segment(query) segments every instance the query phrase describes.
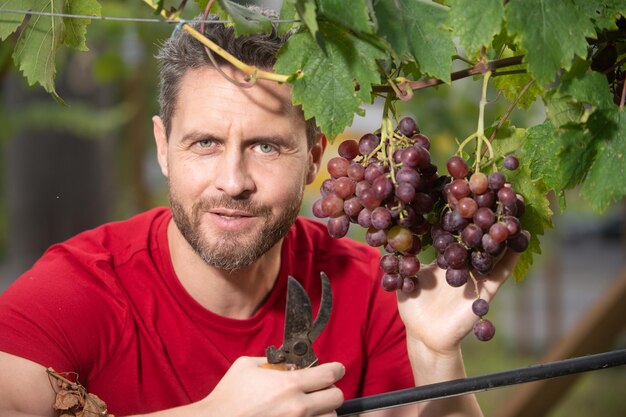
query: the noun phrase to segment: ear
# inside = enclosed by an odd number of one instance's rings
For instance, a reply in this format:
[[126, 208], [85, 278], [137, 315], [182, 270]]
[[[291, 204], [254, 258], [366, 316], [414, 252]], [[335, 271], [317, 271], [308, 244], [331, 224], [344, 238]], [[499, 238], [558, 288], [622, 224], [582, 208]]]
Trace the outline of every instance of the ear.
[[327, 143], [327, 139], [324, 135], [320, 135], [320, 136], [315, 142], [309, 151], [309, 164], [307, 176], [307, 184], [311, 184], [315, 179], [319, 172], [321, 166], [322, 160]]
[[168, 141], [165, 128], [162, 119], [158, 116], [153, 116], [152, 120], [153, 122], [153, 133], [157, 149], [157, 156], [159, 165], [164, 176], [167, 177], [168, 175], [168, 166], [167, 162], [168, 158]]

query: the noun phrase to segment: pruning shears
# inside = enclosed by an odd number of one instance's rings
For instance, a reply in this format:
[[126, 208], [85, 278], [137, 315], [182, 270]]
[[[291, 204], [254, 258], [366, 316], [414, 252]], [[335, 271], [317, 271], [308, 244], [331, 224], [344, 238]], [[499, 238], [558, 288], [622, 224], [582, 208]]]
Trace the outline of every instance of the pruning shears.
[[332, 305], [332, 294], [328, 278], [323, 271], [321, 275], [322, 292], [320, 306], [315, 320], [313, 320], [312, 308], [310, 298], [300, 283], [293, 276], [288, 276], [288, 283], [283, 344], [278, 348], [271, 346], [266, 349], [266, 356], [268, 363], [266, 367], [275, 369], [288, 370], [307, 368], [317, 365], [318, 359], [312, 347], [312, 343], [321, 333], [329, 321]]

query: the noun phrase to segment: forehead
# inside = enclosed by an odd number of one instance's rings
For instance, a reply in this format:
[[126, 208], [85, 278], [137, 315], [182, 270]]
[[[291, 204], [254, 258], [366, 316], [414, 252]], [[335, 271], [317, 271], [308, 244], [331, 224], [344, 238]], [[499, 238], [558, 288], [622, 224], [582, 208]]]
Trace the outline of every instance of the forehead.
[[[291, 87], [266, 80], [259, 80], [251, 87], [245, 88], [232, 83], [216, 70], [210, 67], [187, 70], [181, 80], [172, 122], [173, 127], [197, 128], [197, 124], [205, 124], [209, 122], [224, 124], [226, 121], [238, 123], [254, 123], [257, 129], [263, 129], [263, 125], [269, 128], [284, 128], [289, 127], [296, 131], [305, 129], [304, 117], [300, 108], [293, 106], [291, 102]], [[241, 79], [241, 73], [229, 67], [223, 67], [224, 72], [232, 78]]]

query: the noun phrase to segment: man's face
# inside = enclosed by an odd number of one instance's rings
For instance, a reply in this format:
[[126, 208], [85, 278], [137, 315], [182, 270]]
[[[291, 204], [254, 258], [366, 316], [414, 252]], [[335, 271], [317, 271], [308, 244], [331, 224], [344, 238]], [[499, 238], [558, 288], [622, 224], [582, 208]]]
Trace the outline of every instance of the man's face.
[[281, 240], [295, 220], [300, 208], [305, 185], [313, 180], [317, 172], [323, 151], [322, 144], [317, 144], [308, 150], [305, 132], [305, 123], [300, 112], [292, 107], [289, 87], [262, 80], [249, 89], [234, 86], [215, 70], [208, 68], [188, 70], [182, 79], [175, 112], [172, 119], [170, 136], [166, 138], [161, 120], [155, 116], [154, 121], [159, 161], [163, 173], [168, 177], [170, 202], [175, 223], [181, 233], [197, 254], [208, 264], [227, 270], [235, 270], [251, 264]]

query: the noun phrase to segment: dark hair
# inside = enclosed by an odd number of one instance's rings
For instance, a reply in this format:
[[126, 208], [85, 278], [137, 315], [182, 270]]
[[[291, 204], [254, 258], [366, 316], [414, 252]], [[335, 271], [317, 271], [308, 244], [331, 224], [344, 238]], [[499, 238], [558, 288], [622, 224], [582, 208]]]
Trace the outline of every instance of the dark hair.
[[[176, 31], [161, 46], [156, 57], [159, 63], [160, 83], [159, 103], [160, 107], [160, 116], [163, 122], [168, 136], [171, 130], [171, 120], [176, 109], [177, 99], [180, 88], [180, 81], [187, 70], [213, 65], [202, 44], [185, 31], [181, 29]], [[205, 24], [204, 35], [235, 57], [246, 64], [265, 69], [271, 69], [276, 61], [278, 50], [287, 40], [289, 35], [279, 36], [274, 25], [271, 34], [258, 34], [243, 36], [236, 36], [233, 27], [222, 24]], [[310, 148], [318, 137], [320, 133], [313, 118], [306, 121], [306, 131], [307, 143]], [[255, 9], [273, 20], [277, 18], [276, 12], [270, 10]], [[213, 53], [217, 65], [229, 65], [226, 60]], [[201, 23], [196, 20], [188, 23], [197, 30], [201, 31]], [[218, 15], [209, 15], [208, 19], [217, 20]]]

